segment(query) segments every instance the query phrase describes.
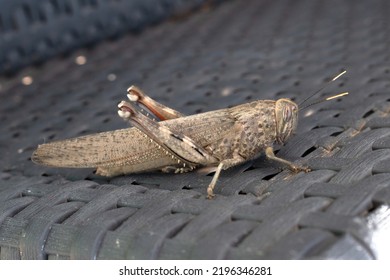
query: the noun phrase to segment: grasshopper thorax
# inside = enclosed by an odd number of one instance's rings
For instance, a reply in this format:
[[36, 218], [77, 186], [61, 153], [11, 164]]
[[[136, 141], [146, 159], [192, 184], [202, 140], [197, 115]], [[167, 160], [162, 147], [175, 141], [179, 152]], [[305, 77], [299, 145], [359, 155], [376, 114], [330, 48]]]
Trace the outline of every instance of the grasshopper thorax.
[[276, 138], [277, 142], [281, 144], [285, 143], [288, 138], [295, 132], [297, 126], [298, 118], [298, 105], [294, 102], [289, 99], [283, 98], [277, 100], [275, 104], [276, 129]]

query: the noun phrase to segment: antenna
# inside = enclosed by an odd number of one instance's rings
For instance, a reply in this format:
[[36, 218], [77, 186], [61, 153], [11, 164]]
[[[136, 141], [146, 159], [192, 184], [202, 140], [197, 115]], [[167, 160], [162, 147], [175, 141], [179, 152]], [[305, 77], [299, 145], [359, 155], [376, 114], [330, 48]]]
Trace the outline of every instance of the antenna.
[[330, 100], [338, 98], [349, 94], [348, 92], [345, 92], [341, 93], [324, 98], [325, 99], [318, 100], [303, 107], [302, 108], [298, 107], [300, 109], [297, 111], [300, 111], [309, 107], [313, 105], [314, 105]]
[[[340, 73], [333, 78], [329, 81], [323, 86], [312, 94], [306, 98], [300, 103], [298, 107], [302, 106], [305, 102], [320, 92], [328, 86], [333, 82], [338, 79], [338, 78], [346, 73], [346, 70], [344, 70], [344, 71]], [[339, 96], [341, 95], [334, 95], [336, 96], [327, 97], [331, 99], [326, 99], [319, 102], [316, 102], [308, 106], [310, 106], [316, 104], [317, 104], [324, 101], [333, 99], [334, 98], [341, 97]], [[347, 95], [346, 94], [342, 94], [341, 96]], [[303, 107], [305, 108], [309, 107], [307, 106]]]

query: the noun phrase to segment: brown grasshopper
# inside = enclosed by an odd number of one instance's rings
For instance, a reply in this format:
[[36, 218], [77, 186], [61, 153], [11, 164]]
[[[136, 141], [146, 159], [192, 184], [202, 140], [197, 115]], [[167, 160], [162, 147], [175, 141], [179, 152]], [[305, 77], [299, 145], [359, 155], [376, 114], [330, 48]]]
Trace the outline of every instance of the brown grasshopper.
[[[39, 164], [55, 167], [86, 168], [97, 167], [96, 173], [103, 176], [111, 176], [156, 170], [179, 173], [191, 171], [196, 168], [213, 166], [217, 169], [207, 190], [207, 197], [211, 199], [214, 195], [213, 191], [221, 171], [254, 158], [264, 151], [267, 158], [282, 163], [294, 172], [302, 171], [307, 172], [311, 170], [307, 167], [301, 166], [276, 156], [273, 149], [273, 143], [284, 144], [296, 130], [298, 118], [298, 105], [289, 99], [283, 98], [276, 100], [260, 100], [225, 109], [216, 110], [194, 115], [186, 116], [153, 100], [136, 87], [132, 85], [127, 91], [130, 102], [122, 101], [118, 104], [118, 113], [121, 118], [131, 123], [134, 127], [90, 135], [39, 145], [37, 149], [32, 156], [32, 161]], [[155, 121], [132, 104], [143, 105], [161, 121]], [[309, 105], [308, 106], [348, 94], [342, 93]], [[344, 71], [331, 80], [333, 81], [346, 72]], [[315, 94], [322, 90], [325, 86], [307, 98], [304, 102]]]

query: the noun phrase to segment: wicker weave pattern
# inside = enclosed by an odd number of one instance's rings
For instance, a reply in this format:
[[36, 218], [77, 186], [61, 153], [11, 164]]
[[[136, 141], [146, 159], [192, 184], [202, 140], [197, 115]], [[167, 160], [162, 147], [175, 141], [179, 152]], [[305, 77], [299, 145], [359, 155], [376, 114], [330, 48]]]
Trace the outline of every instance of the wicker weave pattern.
[[[381, 255], [374, 245], [375, 237], [390, 220], [390, 140], [389, 47], [388, 16], [390, 8], [387, 0], [359, 1], [289, 0], [265, 1], [227, 1], [214, 9], [201, 11], [184, 19], [166, 22], [137, 35], [128, 35], [114, 42], [105, 42], [90, 50], [80, 50], [66, 58], [54, 58], [40, 68], [29, 68], [13, 78], [0, 78], [0, 259], [318, 259], [374, 259]], [[125, 89], [131, 84], [138, 85], [154, 98], [187, 114], [222, 108], [257, 99], [274, 99], [285, 97], [301, 100], [343, 68], [350, 72], [324, 91], [322, 96], [348, 90], [350, 95], [338, 101], [322, 103], [303, 112], [296, 135], [277, 152], [279, 156], [309, 165], [313, 172], [294, 174], [265, 159], [262, 155], [256, 160], [223, 172], [215, 191], [217, 195], [216, 200], [205, 200], [205, 190], [212, 177], [194, 172], [176, 175], [155, 173], [135, 174], [108, 179], [94, 175], [92, 170], [52, 169], [34, 165], [28, 159], [38, 143], [126, 127], [116, 115], [116, 103], [125, 98]], [[34, 80], [30, 86], [23, 85], [19, 80], [28, 74]], [[88, 59], [85, 65], [75, 65], [74, 58], [81, 55]]]

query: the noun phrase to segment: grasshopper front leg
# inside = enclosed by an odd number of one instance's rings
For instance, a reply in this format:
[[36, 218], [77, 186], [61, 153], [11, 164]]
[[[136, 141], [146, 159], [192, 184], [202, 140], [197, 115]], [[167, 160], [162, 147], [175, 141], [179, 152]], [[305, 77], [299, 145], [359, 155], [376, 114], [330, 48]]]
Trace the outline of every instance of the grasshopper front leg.
[[133, 85], [127, 89], [128, 95], [127, 95], [130, 101], [135, 102], [141, 104], [145, 107], [162, 121], [165, 120], [173, 119], [181, 117], [184, 117], [185, 115], [156, 101], [145, 94], [142, 90], [137, 87]]
[[265, 150], [266, 157], [271, 160], [273, 160], [281, 163], [288, 167], [291, 171], [296, 172], [304, 171], [305, 172], [310, 172], [310, 168], [304, 166], [300, 166], [293, 163], [289, 161], [282, 158], [278, 157], [275, 155], [272, 147], [267, 147]]

